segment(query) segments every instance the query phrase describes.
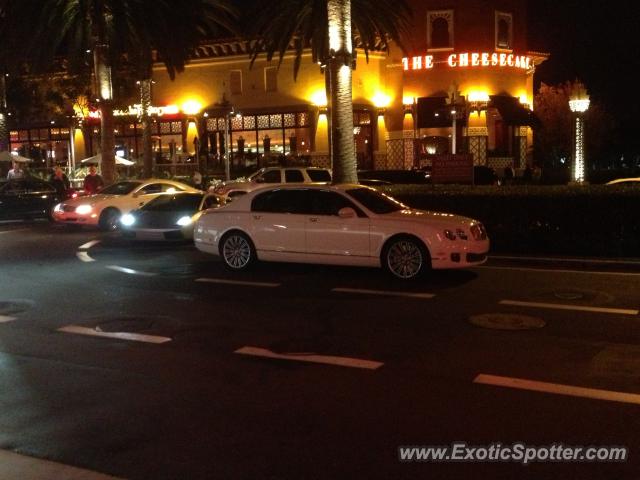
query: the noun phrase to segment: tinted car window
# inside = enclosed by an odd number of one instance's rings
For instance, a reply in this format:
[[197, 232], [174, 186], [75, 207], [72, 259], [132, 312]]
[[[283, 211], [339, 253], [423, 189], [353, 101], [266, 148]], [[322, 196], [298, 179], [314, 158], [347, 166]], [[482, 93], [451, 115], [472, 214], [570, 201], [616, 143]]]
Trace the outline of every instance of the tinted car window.
[[13, 193], [26, 191], [26, 182], [23, 180], [14, 180], [8, 182], [3, 190], [3, 193]]
[[291, 170], [287, 169], [289, 170], [285, 170], [285, 181], [288, 183], [303, 183], [304, 181], [304, 177], [301, 171], [297, 170]]
[[136, 188], [140, 186], [140, 182], [119, 182], [114, 184], [107, 187], [100, 192], [101, 194], [116, 195], [125, 195], [130, 193]]
[[317, 190], [310, 190], [312, 210], [314, 215], [330, 215], [337, 216], [340, 209], [347, 207], [351, 207], [357, 212], [359, 216], [364, 216], [363, 212], [358, 208], [348, 199], [342, 195], [334, 192]]
[[[141, 189], [138, 193], [143, 194], [150, 194], [161, 193], [163, 190], [163, 185], [158, 183], [156, 184], [152, 184], [148, 185]], [[167, 191], [166, 189], [163, 191]]]
[[218, 197], [214, 195], [211, 195], [206, 198], [203, 203], [203, 209], [214, 208], [219, 206], [223, 204], [222, 200]]
[[264, 183], [280, 183], [281, 181], [281, 175], [280, 170], [271, 170], [264, 172], [259, 178], [258, 176], [258, 181]]
[[255, 212], [281, 213], [304, 214], [308, 214], [312, 213], [310, 192], [306, 190], [272, 190], [260, 194], [255, 197], [252, 202], [251, 210]]
[[239, 191], [233, 191], [227, 194], [228, 199], [229, 198], [233, 198], [238, 197], [244, 195], [248, 194], [247, 193], [246, 191], [242, 191], [238, 190]]
[[360, 188], [358, 189], [352, 189], [347, 191], [347, 194], [358, 201], [368, 209], [377, 214], [384, 214], [407, 209], [406, 206], [394, 199], [377, 191], [366, 188]]
[[43, 181], [35, 179], [28, 179], [26, 186], [29, 191], [36, 192], [44, 192], [51, 191], [55, 190], [53, 186]]
[[153, 211], [197, 211], [204, 195], [196, 194], [170, 194], [168, 195], [163, 195], [149, 202], [144, 208], [144, 210]]
[[331, 173], [327, 170], [322, 170], [308, 169], [306, 171], [310, 179], [314, 182], [331, 182]]

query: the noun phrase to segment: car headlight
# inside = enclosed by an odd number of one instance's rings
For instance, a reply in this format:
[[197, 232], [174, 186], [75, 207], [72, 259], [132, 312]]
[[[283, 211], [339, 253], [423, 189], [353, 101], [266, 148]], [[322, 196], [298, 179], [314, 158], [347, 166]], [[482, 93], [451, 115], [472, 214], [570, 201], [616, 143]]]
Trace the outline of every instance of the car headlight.
[[92, 212], [92, 206], [87, 204], [83, 204], [78, 206], [75, 211], [78, 215], [86, 215]]
[[58, 203], [60, 204], [55, 205], [54, 210], [54, 212], [62, 212], [63, 210], [62, 203]]
[[182, 227], [187, 226], [193, 223], [192, 217], [188, 216], [183, 216], [177, 221], [177, 225], [182, 226]]
[[475, 241], [485, 240], [487, 237], [487, 233], [485, 228], [483, 224], [481, 223], [476, 223], [471, 226], [470, 230], [473, 237]]
[[122, 225], [127, 227], [132, 226], [135, 222], [135, 217], [130, 214], [126, 214], [121, 217], [120, 222]]

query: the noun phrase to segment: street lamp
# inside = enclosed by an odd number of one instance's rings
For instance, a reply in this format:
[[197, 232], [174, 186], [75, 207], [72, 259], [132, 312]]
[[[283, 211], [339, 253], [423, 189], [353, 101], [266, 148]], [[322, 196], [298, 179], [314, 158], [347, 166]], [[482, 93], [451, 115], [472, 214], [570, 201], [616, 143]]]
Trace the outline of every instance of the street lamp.
[[583, 183], [585, 179], [585, 166], [584, 143], [584, 113], [588, 110], [590, 103], [590, 99], [585, 87], [581, 82], [576, 82], [573, 87], [569, 102], [569, 106], [575, 117], [573, 143], [574, 147], [573, 176], [573, 180], [579, 183]]

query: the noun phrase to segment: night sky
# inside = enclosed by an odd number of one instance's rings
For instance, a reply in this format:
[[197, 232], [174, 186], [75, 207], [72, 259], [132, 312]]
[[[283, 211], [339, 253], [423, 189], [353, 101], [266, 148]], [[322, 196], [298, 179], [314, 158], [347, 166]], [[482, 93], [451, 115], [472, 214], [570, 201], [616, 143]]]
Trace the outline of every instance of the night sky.
[[591, 1], [563, 0], [529, 0], [529, 49], [552, 53], [550, 59], [537, 69], [536, 81], [554, 84], [578, 78], [585, 83], [593, 101], [600, 102], [620, 123], [621, 143], [619, 147], [623, 153], [633, 155], [640, 154], [640, 134], [635, 133], [640, 129], [640, 97], [638, 93], [640, 82], [640, 3], [626, 0]]

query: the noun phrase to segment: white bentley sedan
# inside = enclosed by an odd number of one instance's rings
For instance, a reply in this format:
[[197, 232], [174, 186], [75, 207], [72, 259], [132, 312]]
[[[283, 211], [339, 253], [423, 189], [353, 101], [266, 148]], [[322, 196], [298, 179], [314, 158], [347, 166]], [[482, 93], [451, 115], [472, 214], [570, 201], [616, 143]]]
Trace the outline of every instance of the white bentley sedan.
[[253, 191], [218, 209], [207, 210], [196, 223], [194, 234], [195, 245], [201, 251], [221, 256], [225, 264], [233, 270], [243, 270], [257, 260], [361, 266], [382, 267], [398, 278], [411, 279], [430, 269], [462, 268], [481, 264], [486, 261], [489, 243], [485, 229], [480, 222], [464, 217], [448, 214], [411, 209], [392, 198], [364, 185], [330, 185], [273, 186]]
[[97, 226], [104, 230], [114, 230], [118, 228], [121, 216], [128, 213], [132, 210], [139, 208], [164, 193], [183, 192], [201, 193], [200, 191], [180, 182], [163, 179], [148, 179], [146, 180], [131, 180], [118, 182], [108, 186], [97, 194], [89, 196], [83, 196], [62, 202], [54, 207], [53, 218], [56, 222], [71, 225], [86, 225]]

